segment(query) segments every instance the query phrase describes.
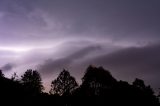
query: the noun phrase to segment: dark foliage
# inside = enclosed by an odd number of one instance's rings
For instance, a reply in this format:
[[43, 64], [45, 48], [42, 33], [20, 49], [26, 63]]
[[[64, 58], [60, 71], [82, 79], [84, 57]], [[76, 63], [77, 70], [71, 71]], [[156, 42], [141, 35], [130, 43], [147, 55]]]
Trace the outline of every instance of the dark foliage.
[[[160, 106], [158, 99], [158, 96], [155, 96], [153, 91], [151, 87], [145, 84], [143, 80], [136, 78], [134, 82], [131, 84], [125, 81], [119, 81], [114, 78], [110, 73], [110, 72], [101, 67], [96, 68], [98, 67], [89, 66], [86, 71], [83, 78], [82, 79], [82, 84], [78, 87], [76, 80], [72, 77], [68, 71], [64, 70], [60, 73], [58, 77], [51, 83], [51, 94], [46, 93], [42, 92], [43, 88], [40, 74], [36, 71], [32, 70], [28, 70], [23, 74], [21, 79], [16, 79], [17, 75], [15, 73], [11, 79], [5, 78], [1, 70], [0, 73], [0, 100], [1, 104], [5, 103], [7, 106], [7, 104], [26, 105], [47, 105], [54, 104], [54, 106], [79, 106], [92, 105], [96, 106], [117, 105], [133, 105], [137, 106], [141, 105], [154, 106]], [[12, 101], [10, 100], [14, 100], [14, 102], [9, 102], [7, 101]]]
[[104, 89], [105, 90], [108, 91], [112, 89], [117, 83], [116, 79], [114, 79], [110, 73], [102, 67], [97, 68], [92, 66], [89, 66], [87, 69], [85, 74], [83, 78], [82, 79], [82, 86], [81, 84], [80, 89], [82, 89], [83, 93], [80, 93], [86, 96], [100, 96], [104, 93], [102, 93]]
[[51, 87], [50, 93], [53, 94], [63, 96], [67, 96], [71, 94], [74, 89], [78, 86], [77, 82], [76, 82], [74, 77], [72, 77], [68, 71], [64, 69], [54, 81], [52, 81], [51, 86]]
[[3, 78], [4, 77], [4, 73], [3, 75], [2, 70], [0, 70], [0, 78]]
[[35, 70], [30, 69], [28, 70], [24, 73], [25, 74], [20, 77], [22, 77], [21, 82], [24, 87], [26, 91], [27, 93], [28, 91], [28, 94], [36, 95], [42, 93], [43, 87], [40, 74]]

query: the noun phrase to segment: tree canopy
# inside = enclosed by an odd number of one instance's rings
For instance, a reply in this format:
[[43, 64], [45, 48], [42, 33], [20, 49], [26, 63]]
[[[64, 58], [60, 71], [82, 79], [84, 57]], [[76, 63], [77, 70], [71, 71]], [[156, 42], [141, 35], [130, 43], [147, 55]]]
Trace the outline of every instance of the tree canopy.
[[28, 70], [24, 73], [25, 74], [21, 76], [21, 81], [23, 85], [26, 89], [28, 91], [29, 91], [34, 94], [41, 93], [44, 88], [42, 84], [42, 80], [40, 74], [35, 70], [30, 69]]
[[3, 75], [2, 70], [0, 70], [0, 76], [1, 78], [4, 77], [4, 73]]
[[[144, 81], [141, 79], [136, 78], [131, 85], [128, 81], [124, 81], [120, 80], [119, 82], [116, 78], [114, 78], [110, 72], [102, 67], [98, 67], [90, 66], [86, 69], [86, 71], [82, 79], [82, 84], [78, 85], [74, 77], [70, 75], [69, 71], [68, 71], [64, 69], [58, 76], [58, 77], [51, 82], [51, 89], [49, 93], [44, 92], [43, 89], [42, 81], [41, 76], [38, 71], [30, 69], [25, 72], [21, 77], [21, 79], [15, 80], [18, 76], [14, 73], [12, 78], [10, 79], [5, 77], [1, 70], [0, 73], [0, 97], [2, 102], [2, 99], [7, 100], [17, 98], [15, 99], [20, 100], [26, 104], [31, 105], [36, 104], [41, 104], [50, 105], [48, 104], [55, 102], [53, 103], [57, 106], [70, 106], [81, 105], [79, 106], [88, 105], [94, 105], [98, 106], [105, 105], [116, 105], [118, 102], [118, 105], [129, 105], [133, 104], [136, 105], [140, 105], [159, 106], [160, 104], [159, 105], [158, 95], [156, 96], [153, 90], [150, 85], [146, 85]], [[69, 98], [72, 97], [74, 98]]]
[[53, 80], [51, 84], [51, 88], [50, 92], [51, 94], [66, 95], [70, 95], [72, 92], [78, 85], [74, 77], [72, 77], [68, 71], [64, 69], [54, 81]]

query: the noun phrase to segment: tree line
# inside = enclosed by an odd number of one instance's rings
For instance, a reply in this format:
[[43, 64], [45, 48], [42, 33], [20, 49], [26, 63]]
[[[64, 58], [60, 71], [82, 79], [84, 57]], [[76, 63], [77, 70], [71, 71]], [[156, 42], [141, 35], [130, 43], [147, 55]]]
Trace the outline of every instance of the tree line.
[[5, 100], [12, 100], [16, 98], [17, 100], [27, 104], [29, 105], [34, 104], [48, 104], [52, 103], [57, 106], [72, 106], [76, 105], [80, 106], [85, 105], [94, 105], [101, 106], [111, 104], [120, 104], [131, 105], [129, 104], [139, 105], [160, 106], [158, 96], [154, 94], [154, 92], [151, 86], [145, 84], [143, 80], [137, 78], [132, 82], [134, 83], [130, 84], [126, 81], [122, 81], [122, 80], [119, 81], [113, 77], [109, 71], [104, 69], [103, 67], [95, 67], [90, 65], [86, 70], [83, 77], [82, 78], [82, 82], [80, 85], [76, 82], [75, 78], [71, 75], [70, 75], [69, 71], [64, 69], [58, 76], [58, 77], [51, 82], [51, 88], [49, 92], [49, 93], [44, 92], [44, 87], [42, 83], [42, 79], [40, 74], [38, 71], [30, 69], [25, 72], [19, 79], [15, 72], [12, 77], [10, 79], [5, 77], [1, 70], [0, 73], [0, 97], [4, 99]]

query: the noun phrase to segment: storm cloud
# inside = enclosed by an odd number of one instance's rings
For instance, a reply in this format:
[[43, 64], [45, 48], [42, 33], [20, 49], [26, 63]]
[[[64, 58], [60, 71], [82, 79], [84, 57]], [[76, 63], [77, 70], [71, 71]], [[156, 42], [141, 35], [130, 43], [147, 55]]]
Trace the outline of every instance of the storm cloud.
[[95, 50], [99, 50], [102, 48], [99, 46], [88, 46], [90, 47], [86, 47], [80, 50], [76, 51], [76, 52], [71, 54], [71, 55], [61, 58], [55, 60], [49, 59], [47, 60], [42, 64], [38, 66], [38, 70], [42, 73], [44, 74], [48, 74], [48, 75], [52, 73], [53, 75], [54, 71], [58, 72], [56, 71], [61, 71], [60, 69], [64, 68], [68, 68], [67, 69], [71, 66], [74, 61], [78, 61], [80, 59], [84, 59], [85, 57], [86, 56], [92, 52], [97, 51]]
[[153, 86], [158, 90], [159, 84], [160, 68], [160, 44], [152, 44], [154, 45], [149, 45], [142, 47], [135, 47], [127, 48], [108, 54], [96, 57], [89, 60], [85, 60], [87, 61], [83, 63], [86, 64], [90, 64], [90, 63], [100, 66], [98, 65], [103, 66], [111, 71], [112, 74], [119, 79], [124, 80], [128, 80], [131, 82], [136, 78], [141, 78], [145, 80], [147, 84], [149, 84]]
[[14, 66], [15, 68], [15, 65], [11, 63], [8, 63], [6, 64], [0, 68], [4, 71], [10, 71]]
[[[45, 80], [49, 82], [53, 77], [48, 77], [53, 73], [58, 72], [65, 68], [69, 69], [72, 74], [79, 80], [83, 74], [87, 65], [93, 64], [103, 66], [111, 71], [117, 78], [127, 80], [133, 80], [136, 76], [146, 80], [148, 84], [152, 84], [156, 88], [160, 85], [158, 84], [159, 66], [159, 58], [160, 24], [160, 13], [159, 15], [160, 7], [160, 0], [85, 0], [29, 0], [0, 0], [0, 58], [1, 60], [0, 65], [3, 70], [9, 70], [4, 72], [9, 78], [11, 74], [16, 71], [20, 75], [29, 68], [37, 69], [42, 75]], [[15, 66], [12, 65], [13, 62]]]

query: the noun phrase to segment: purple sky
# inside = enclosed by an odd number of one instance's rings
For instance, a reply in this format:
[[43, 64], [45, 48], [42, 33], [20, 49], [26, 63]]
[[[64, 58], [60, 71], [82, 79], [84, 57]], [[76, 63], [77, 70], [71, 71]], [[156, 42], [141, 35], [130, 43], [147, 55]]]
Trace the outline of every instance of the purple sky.
[[49, 89], [50, 82], [56, 77], [63, 68], [69, 69], [72, 75], [76, 77], [79, 82], [88, 65], [93, 64], [97, 66], [103, 66], [110, 71], [118, 79], [125, 80], [132, 82], [136, 77], [144, 79], [146, 83], [151, 85], [156, 91], [160, 86], [160, 42], [160, 0], [0, 0], [0, 60], [1, 60], [0, 64], [1, 68], [7, 77], [10, 77], [15, 71], [19, 75], [23, 74], [28, 68], [37, 69], [42, 75], [44, 84]]

